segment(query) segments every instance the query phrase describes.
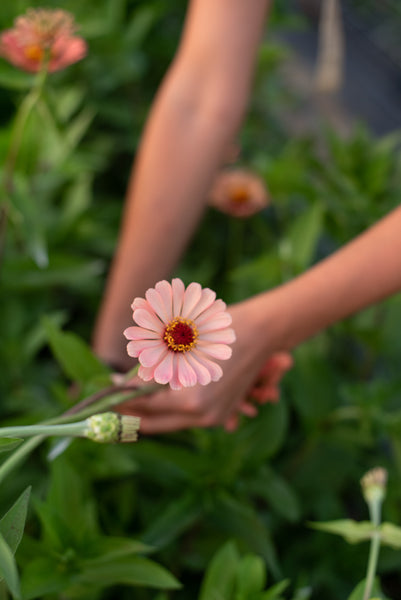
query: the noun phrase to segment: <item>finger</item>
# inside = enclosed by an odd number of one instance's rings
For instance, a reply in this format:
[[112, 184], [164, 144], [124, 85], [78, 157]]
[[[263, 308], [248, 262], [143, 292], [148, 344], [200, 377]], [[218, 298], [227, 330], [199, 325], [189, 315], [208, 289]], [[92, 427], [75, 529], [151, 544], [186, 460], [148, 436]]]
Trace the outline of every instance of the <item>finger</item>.
[[238, 407], [237, 411], [249, 417], [255, 417], [258, 413], [258, 411], [255, 405], [250, 402], [246, 400], [243, 400], [238, 406]]
[[250, 393], [251, 397], [255, 399], [257, 402], [262, 404], [268, 402], [278, 402], [280, 394], [280, 390], [276, 386], [272, 386], [268, 385], [268, 386], [255, 387]]
[[224, 423], [224, 427], [227, 432], [231, 432], [235, 431], [238, 427], [239, 423], [239, 418], [238, 414], [233, 414], [228, 417]]
[[141, 420], [140, 428], [139, 432], [145, 435], [150, 434], [157, 434], [168, 433], [196, 427], [204, 427], [204, 425], [199, 417], [195, 417], [190, 415], [176, 414], [168, 414], [166, 413], [162, 415], [158, 414], [154, 415], [142, 415]]
[[292, 356], [288, 353], [284, 352], [279, 352], [270, 357], [266, 362], [262, 368], [260, 372], [260, 377], [269, 377], [278, 373], [282, 374], [289, 370], [293, 365], [293, 360]]

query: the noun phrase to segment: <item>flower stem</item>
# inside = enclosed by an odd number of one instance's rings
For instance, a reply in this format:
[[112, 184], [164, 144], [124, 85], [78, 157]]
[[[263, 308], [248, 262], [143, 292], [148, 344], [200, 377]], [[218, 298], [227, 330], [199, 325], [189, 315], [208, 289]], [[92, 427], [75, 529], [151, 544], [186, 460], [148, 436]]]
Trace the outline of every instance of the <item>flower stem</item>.
[[[379, 530], [377, 530], [373, 535], [371, 540], [368, 563], [363, 600], [369, 600], [371, 594], [377, 567], [379, 552], [380, 550], [381, 538]], [[374, 524], [377, 529], [379, 528], [381, 520], [381, 510], [382, 500], [378, 498], [374, 498], [368, 504], [372, 523]]]
[[12, 181], [15, 164], [22, 140], [24, 130], [29, 117], [34, 107], [40, 98], [42, 94], [43, 89], [47, 74], [47, 70], [41, 70], [38, 74], [33, 87], [24, 99], [21, 104], [16, 117], [9, 151], [5, 161], [4, 170], [4, 187], [7, 194], [11, 193], [13, 184]]
[[76, 423], [72, 423], [53, 425], [44, 425], [42, 424], [22, 426], [13, 426], [0, 428], [0, 437], [30, 437], [40, 435], [47, 436], [73, 436], [71, 437], [80, 436], [85, 431], [86, 425], [86, 421], [80, 421]]
[[[40, 425], [54, 425], [74, 422], [78, 419], [84, 419], [98, 412], [101, 412], [136, 396], [150, 393], [155, 390], [155, 385], [149, 385], [142, 388], [134, 385], [132, 390], [127, 386], [114, 386], [96, 393], [86, 399], [62, 415], [41, 423]], [[46, 435], [35, 435], [20, 446], [0, 465], [0, 483], [17, 466], [38, 446], [46, 439]], [[73, 412], [72, 410], [79, 407], [78, 411]]]
[[363, 600], [369, 600], [371, 594], [376, 571], [380, 547], [381, 540], [380, 533], [376, 531], [373, 535], [371, 542], [369, 556], [366, 579], [365, 582], [365, 588], [363, 598]]
[[17, 448], [0, 466], [0, 484], [8, 474], [17, 466], [23, 461], [25, 457], [37, 447], [43, 440], [45, 436], [35, 436], [26, 441], [26, 442]]

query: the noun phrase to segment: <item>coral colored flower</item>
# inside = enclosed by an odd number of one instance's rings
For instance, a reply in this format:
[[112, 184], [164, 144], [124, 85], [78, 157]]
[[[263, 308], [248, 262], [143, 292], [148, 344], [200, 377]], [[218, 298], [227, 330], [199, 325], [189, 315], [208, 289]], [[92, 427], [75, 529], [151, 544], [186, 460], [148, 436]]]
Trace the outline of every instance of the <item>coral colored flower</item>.
[[48, 71], [52, 72], [60, 70], [80, 60], [86, 55], [87, 49], [86, 42], [80, 37], [74, 35], [75, 30], [74, 19], [72, 15], [66, 11], [58, 9], [28, 9], [25, 15], [19, 17], [15, 20], [13, 28], [3, 32], [0, 37], [0, 55], [14, 65], [29, 72], [38, 72], [45, 61], [48, 61]]
[[147, 382], [153, 379], [158, 383], [163, 384], [169, 383], [172, 390], [193, 386], [198, 383], [205, 385], [222, 377], [222, 368], [212, 359], [225, 360], [230, 358], [232, 351], [228, 344], [235, 341], [234, 331], [229, 327], [232, 319], [226, 309], [226, 304], [221, 300], [216, 300], [215, 292], [207, 288], [202, 289], [199, 283], [192, 283], [185, 289], [184, 283], [176, 277], [171, 284], [166, 281], [158, 282], [155, 287], [148, 290], [145, 295], [146, 299], [136, 298], [132, 304], [133, 318], [137, 325], [127, 328], [123, 333], [128, 340], [127, 351], [130, 356], [138, 358], [140, 364], [138, 375]]
[[243, 169], [230, 169], [221, 172], [216, 178], [209, 195], [209, 204], [223, 212], [236, 217], [248, 217], [260, 211], [268, 205], [269, 197], [266, 187], [262, 179], [253, 173]]

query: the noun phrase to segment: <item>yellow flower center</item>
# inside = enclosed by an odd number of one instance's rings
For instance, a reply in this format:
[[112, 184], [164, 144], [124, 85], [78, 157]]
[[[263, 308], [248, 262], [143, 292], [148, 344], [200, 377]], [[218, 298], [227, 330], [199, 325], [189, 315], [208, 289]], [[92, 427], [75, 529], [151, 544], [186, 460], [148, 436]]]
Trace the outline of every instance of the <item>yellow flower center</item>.
[[42, 61], [44, 56], [44, 52], [42, 48], [38, 45], [30, 45], [25, 48], [24, 51], [25, 56], [29, 59], [37, 62], [41, 62]]
[[186, 352], [195, 347], [198, 336], [198, 331], [193, 321], [191, 320], [180, 317], [176, 317], [166, 327], [164, 334], [164, 339], [169, 349], [175, 352]]

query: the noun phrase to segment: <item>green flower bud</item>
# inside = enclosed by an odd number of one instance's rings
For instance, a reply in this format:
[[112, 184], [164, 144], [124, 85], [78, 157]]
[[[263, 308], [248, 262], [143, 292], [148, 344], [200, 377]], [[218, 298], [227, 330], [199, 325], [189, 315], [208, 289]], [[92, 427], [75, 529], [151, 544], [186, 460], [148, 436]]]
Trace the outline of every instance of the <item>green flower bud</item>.
[[376, 467], [367, 472], [362, 478], [361, 481], [362, 492], [367, 503], [376, 502], [382, 502], [386, 494], [387, 474], [387, 470], [381, 467]]
[[86, 428], [84, 434], [87, 438], [100, 443], [109, 443], [132, 442], [136, 441], [138, 437], [138, 432], [140, 424], [140, 418], [133, 416], [125, 416], [112, 412], [107, 412], [101, 414], [93, 415], [86, 420]]

